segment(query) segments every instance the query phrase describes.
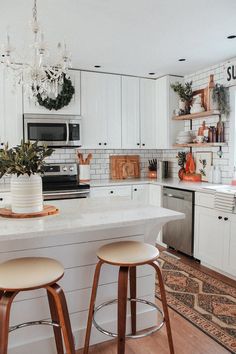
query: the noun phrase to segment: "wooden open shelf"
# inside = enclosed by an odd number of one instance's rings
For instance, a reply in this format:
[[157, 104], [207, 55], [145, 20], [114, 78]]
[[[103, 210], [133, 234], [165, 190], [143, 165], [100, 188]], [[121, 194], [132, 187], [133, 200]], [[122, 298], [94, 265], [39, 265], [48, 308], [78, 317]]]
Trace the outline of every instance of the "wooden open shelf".
[[191, 120], [195, 119], [206, 118], [215, 115], [220, 115], [220, 111], [218, 110], [212, 110], [208, 111], [205, 111], [200, 113], [196, 113], [185, 115], [175, 116], [174, 115], [173, 120], [180, 120], [178, 121], [185, 120]]
[[223, 147], [229, 145], [226, 143], [219, 143], [215, 142], [217, 143], [197, 143], [181, 144], [174, 144], [173, 147], [176, 148], [182, 148], [187, 147], [185, 148], [192, 147], [196, 148], [203, 147]]

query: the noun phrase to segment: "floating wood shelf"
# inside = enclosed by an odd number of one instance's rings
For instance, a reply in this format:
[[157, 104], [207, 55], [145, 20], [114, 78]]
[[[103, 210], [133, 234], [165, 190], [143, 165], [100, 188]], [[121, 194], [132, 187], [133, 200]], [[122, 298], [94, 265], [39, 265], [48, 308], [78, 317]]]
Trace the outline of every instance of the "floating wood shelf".
[[185, 148], [192, 147], [196, 148], [203, 147], [223, 147], [229, 145], [226, 143], [190, 143], [188, 144], [174, 144], [173, 147], [176, 148], [182, 148], [187, 147]]
[[205, 111], [203, 112], [190, 114], [186, 115], [175, 116], [174, 115], [173, 120], [191, 120], [195, 119], [206, 118], [215, 115], [220, 115], [220, 111], [218, 110], [211, 110], [209, 111]]

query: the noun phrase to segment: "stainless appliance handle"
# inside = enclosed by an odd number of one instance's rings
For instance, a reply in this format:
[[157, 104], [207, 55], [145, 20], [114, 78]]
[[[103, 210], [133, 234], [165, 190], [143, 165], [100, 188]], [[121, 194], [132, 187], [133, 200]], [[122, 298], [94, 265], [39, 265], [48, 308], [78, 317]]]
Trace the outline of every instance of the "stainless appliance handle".
[[85, 198], [89, 197], [89, 191], [87, 191], [83, 190], [85, 191], [64, 192], [46, 193], [43, 194], [44, 201], [45, 200], [54, 200], [71, 199], [76, 199]]
[[66, 141], [66, 145], [68, 145], [69, 141], [69, 124], [67, 121], [66, 126], [67, 136]]
[[182, 200], [186, 199], [182, 196], [175, 196], [172, 194], [168, 194], [164, 193], [164, 196], [166, 196], [170, 198], [173, 198]]

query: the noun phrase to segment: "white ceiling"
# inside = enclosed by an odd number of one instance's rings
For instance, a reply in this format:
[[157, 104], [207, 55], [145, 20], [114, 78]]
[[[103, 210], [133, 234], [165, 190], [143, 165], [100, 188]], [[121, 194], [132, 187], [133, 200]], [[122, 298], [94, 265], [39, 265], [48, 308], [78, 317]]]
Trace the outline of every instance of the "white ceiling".
[[[55, 48], [58, 41], [65, 38], [72, 53], [73, 67], [83, 69], [94, 70], [94, 65], [101, 65], [101, 71], [147, 76], [149, 72], [155, 72], [157, 76], [168, 74], [184, 75], [232, 57], [236, 56], [236, 40], [226, 40], [227, 35], [236, 34], [236, 0], [96, 0], [38, 0], [38, 10], [40, 22], [44, 30], [49, 48]], [[28, 24], [31, 17], [31, 11], [33, 0], [0, 0], [0, 44], [4, 41], [7, 26], [9, 26], [11, 36], [18, 53], [23, 48], [26, 53], [32, 37]], [[178, 58], [186, 58], [187, 62], [178, 62]]]

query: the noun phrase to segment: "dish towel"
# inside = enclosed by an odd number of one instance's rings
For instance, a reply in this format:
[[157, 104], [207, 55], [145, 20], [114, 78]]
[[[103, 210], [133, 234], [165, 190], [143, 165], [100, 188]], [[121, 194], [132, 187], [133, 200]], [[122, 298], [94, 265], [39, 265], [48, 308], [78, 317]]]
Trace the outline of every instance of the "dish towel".
[[220, 210], [226, 212], [233, 212], [235, 205], [236, 192], [231, 190], [227, 191], [220, 191], [220, 190], [215, 193], [214, 205], [215, 203], [215, 209]]

